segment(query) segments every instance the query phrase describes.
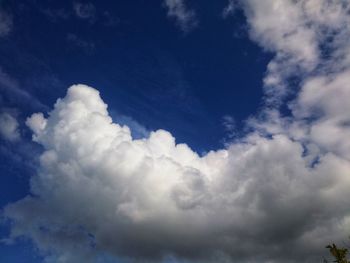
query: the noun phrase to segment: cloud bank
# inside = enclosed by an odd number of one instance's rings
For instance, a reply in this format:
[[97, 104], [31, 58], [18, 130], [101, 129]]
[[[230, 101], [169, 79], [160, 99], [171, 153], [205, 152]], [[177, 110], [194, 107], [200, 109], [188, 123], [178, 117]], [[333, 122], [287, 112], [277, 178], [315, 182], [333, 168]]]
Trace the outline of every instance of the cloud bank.
[[[3, 214], [14, 223], [8, 241], [24, 236], [30, 238], [45, 255], [47, 262], [99, 262], [100, 258], [107, 255], [121, 259], [148, 261], [162, 261], [174, 257], [180, 261], [288, 262], [313, 262], [321, 260], [325, 245], [345, 239], [350, 231], [350, 141], [350, 80], [349, 9], [348, 1], [308, 1], [248, 0], [240, 4], [246, 14], [251, 38], [276, 55], [269, 65], [265, 78], [266, 104], [261, 117], [252, 118], [249, 122], [252, 132], [223, 149], [200, 156], [185, 144], [177, 144], [175, 139], [169, 132], [162, 130], [151, 132], [148, 138], [133, 139], [129, 128], [113, 122], [98, 91], [85, 85], [75, 85], [69, 88], [65, 97], [58, 100], [46, 118], [42, 113], [33, 114], [26, 122], [33, 132], [33, 139], [43, 147], [38, 174], [31, 180], [31, 195], [6, 207]], [[279, 108], [287, 103], [284, 98], [287, 93], [295, 93], [294, 99], [288, 102], [289, 115], [284, 117]], [[290, 85], [289, 78], [297, 75], [299, 80], [297, 87]]]

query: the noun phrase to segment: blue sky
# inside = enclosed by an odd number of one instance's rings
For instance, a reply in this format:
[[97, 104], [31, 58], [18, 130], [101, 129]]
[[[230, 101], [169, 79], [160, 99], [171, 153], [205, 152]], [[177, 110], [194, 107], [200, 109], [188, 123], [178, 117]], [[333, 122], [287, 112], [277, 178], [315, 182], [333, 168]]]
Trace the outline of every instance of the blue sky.
[[[83, 83], [99, 88], [111, 110], [131, 117], [151, 130], [164, 128], [175, 133], [181, 142], [187, 141], [191, 145], [203, 151], [220, 146], [220, 139], [226, 135], [220, 126], [221, 118], [226, 115], [230, 115], [239, 122], [244, 120], [258, 109], [262, 93], [261, 84], [267, 61], [271, 57], [248, 39], [243, 15], [223, 19], [221, 14], [225, 1], [200, 6], [201, 21], [197, 28], [191, 32], [185, 33], [180, 29], [167, 17], [164, 5], [156, 3], [105, 1], [96, 6], [93, 21], [77, 17], [70, 1], [57, 4], [27, 2], [20, 7], [16, 5], [11, 6], [14, 16], [18, 13], [19, 18], [12, 33], [1, 45], [1, 55], [5, 65], [4, 71], [19, 82], [21, 86], [28, 86], [33, 96], [46, 105], [52, 105], [54, 101], [65, 93], [67, 86], [77, 83]], [[67, 12], [67, 18], [49, 18], [47, 11], [56, 12]], [[194, 131], [198, 127], [206, 127], [205, 132], [198, 135]], [[110, 26], [104, 14], [108, 15], [114, 22]], [[135, 10], [135, 6], [143, 6], [139, 10]], [[142, 115], [147, 110], [147, 116]]]
[[[2, 216], [0, 262], [119, 262], [125, 259], [165, 261], [181, 261], [288, 262], [302, 262], [322, 258], [327, 242], [344, 241], [350, 230], [346, 188], [349, 184], [350, 159], [349, 142], [349, 63], [347, 37], [350, 33], [349, 2], [345, 1], [222, 0], [218, 1], [175, 0], [153, 1], [46, 1], [0, 1], [0, 204]], [[249, 249], [256, 251], [255, 256], [248, 253]]]

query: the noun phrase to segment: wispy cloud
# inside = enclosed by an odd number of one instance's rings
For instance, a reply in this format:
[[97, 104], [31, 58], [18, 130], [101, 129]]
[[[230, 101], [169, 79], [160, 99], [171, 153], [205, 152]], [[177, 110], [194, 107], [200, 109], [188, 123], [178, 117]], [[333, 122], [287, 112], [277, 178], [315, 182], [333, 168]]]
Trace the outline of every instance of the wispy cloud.
[[7, 110], [2, 109], [1, 111], [0, 109], [0, 134], [3, 139], [7, 140], [12, 142], [17, 141], [20, 139], [19, 126], [19, 124], [13, 111]]
[[80, 19], [86, 20], [90, 22], [90, 23], [94, 23], [96, 19], [96, 10], [95, 6], [91, 3], [90, 2], [86, 3], [78, 2], [74, 2], [73, 4], [73, 8], [76, 16]]
[[194, 10], [188, 9], [185, 3], [185, 0], [164, 0], [164, 4], [167, 10], [167, 14], [170, 19], [174, 19], [175, 23], [179, 26], [182, 31], [186, 33], [192, 30], [198, 25], [198, 21], [197, 16]]
[[67, 41], [75, 46], [80, 49], [84, 51], [85, 53], [90, 54], [94, 51], [95, 47], [95, 45], [93, 42], [85, 40], [75, 34], [71, 33], [70, 32], [67, 36]]
[[225, 146], [229, 146], [237, 136], [237, 125], [235, 120], [232, 116], [228, 115], [224, 115], [221, 120], [221, 123], [223, 127], [225, 132], [225, 136], [223, 140], [222, 141]]
[[3, 37], [8, 35], [11, 31], [13, 27], [13, 20], [11, 15], [0, 7], [0, 37]]
[[0, 67], [0, 89], [2, 93], [0, 97], [4, 97], [12, 103], [10, 104], [17, 104], [21, 103], [22, 107], [24, 105], [30, 105], [35, 109], [45, 109], [48, 107], [47, 106], [43, 104], [40, 100], [25, 90], [21, 88], [18, 82], [10, 76]]
[[236, 0], [229, 0], [228, 4], [226, 6], [223, 10], [222, 14], [223, 18], [226, 18], [231, 15], [235, 13], [235, 12], [238, 8], [238, 3], [240, 3]]

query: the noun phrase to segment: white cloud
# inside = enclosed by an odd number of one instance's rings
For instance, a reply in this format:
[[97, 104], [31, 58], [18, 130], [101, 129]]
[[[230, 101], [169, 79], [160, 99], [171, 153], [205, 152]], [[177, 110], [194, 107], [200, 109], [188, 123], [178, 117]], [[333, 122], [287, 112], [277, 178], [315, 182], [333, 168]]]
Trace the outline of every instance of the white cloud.
[[286, 56], [291, 56], [301, 63], [304, 63], [305, 65], [314, 64], [318, 57], [318, 52], [316, 39], [316, 35], [313, 29], [307, 26], [305, 18], [300, 6], [291, 1], [269, 0], [265, 1], [253, 0], [245, 1], [245, 5], [248, 22], [251, 27], [251, 37], [259, 42], [264, 47], [269, 50], [273, 51], [277, 53], [281, 53]]
[[[348, 1], [246, 0], [241, 3], [249, 24], [251, 37], [267, 50], [277, 55], [269, 64], [265, 81], [268, 105], [259, 116], [249, 120], [252, 132], [224, 149], [200, 156], [184, 144], [176, 144], [175, 138], [165, 130], [152, 131], [148, 138], [132, 139], [130, 128], [113, 122], [97, 90], [83, 85], [69, 87], [66, 97], [58, 100], [46, 119], [43, 114], [34, 114], [26, 123], [34, 132], [34, 140], [43, 146], [38, 173], [31, 181], [31, 196], [5, 207], [5, 216], [14, 221], [10, 239], [22, 236], [29, 237], [47, 257], [47, 262], [83, 262], [96, 261], [98, 257], [107, 255], [136, 260], [158, 260], [173, 256], [180, 260], [218, 261], [227, 258], [239, 262], [315, 262], [321, 259], [325, 244], [344, 240], [350, 231], [348, 203], [350, 199], [350, 151], [349, 78], [350, 62], [348, 38], [350, 34], [349, 7]], [[284, 95], [292, 90], [287, 78], [297, 75], [300, 81], [296, 98], [288, 103], [292, 114], [286, 117], [275, 105], [285, 104]]]
[[6, 36], [11, 32], [13, 25], [13, 23], [12, 16], [6, 12], [4, 10], [0, 9], [0, 37], [2, 37]]
[[3, 139], [10, 141], [16, 141], [20, 139], [19, 126], [19, 124], [16, 118], [12, 112], [8, 111], [2, 111], [4, 112], [0, 112], [0, 134]]
[[36, 134], [38, 134], [45, 129], [47, 122], [42, 113], [36, 113], [26, 120], [26, 125], [34, 132], [33, 137], [34, 142], [36, 139]]
[[[284, 95], [296, 93], [294, 89], [301, 89], [295, 101], [290, 102], [290, 107], [293, 112], [294, 117], [291, 122], [280, 116], [271, 118], [268, 112], [267, 118], [252, 125], [263, 127], [271, 133], [282, 132], [298, 133], [298, 137], [312, 142], [319, 146], [322, 151], [331, 151], [349, 159], [350, 155], [349, 146], [346, 139], [350, 133], [349, 99], [350, 95], [348, 86], [350, 62], [348, 54], [350, 46], [347, 40], [350, 36], [350, 3], [346, 1], [330, 1], [326, 0], [318, 1], [311, 0], [297, 1], [282, 1], [276, 0], [262, 1], [251, 0], [242, 2], [250, 27], [251, 37], [267, 49], [276, 53], [276, 57], [269, 63], [265, 80], [267, 102], [278, 106], [285, 103]], [[300, 86], [288, 83], [288, 77], [297, 77], [300, 81]]]
[[348, 139], [350, 135], [350, 106], [349, 102], [350, 96], [350, 90], [349, 86], [350, 80], [350, 68], [338, 73], [321, 76], [313, 77], [306, 80], [296, 102], [292, 106], [295, 116], [300, 120], [310, 119], [310, 123], [307, 132], [309, 139], [313, 141], [323, 149], [327, 151], [331, 151], [345, 157], [350, 161], [350, 143]]
[[[240, 6], [246, 14], [251, 38], [260, 44], [263, 48], [276, 54], [274, 59], [269, 63], [267, 74], [264, 81], [269, 104], [279, 106], [282, 100], [290, 91], [296, 85], [289, 85], [287, 80], [290, 76], [301, 78], [320, 70], [321, 67], [325, 71], [334, 71], [329, 68], [344, 66], [345, 57], [349, 58], [348, 54], [349, 46], [346, 40], [349, 35], [349, 12], [350, 6], [348, 1], [310, 0], [293, 1], [269, 0], [265, 1], [253, 0], [240, 1]], [[334, 65], [336, 62], [338, 66]]]
[[186, 7], [185, 2], [184, 0], [164, 0], [164, 4], [167, 9], [167, 13], [168, 17], [175, 20], [176, 24], [180, 27], [182, 31], [186, 33], [190, 31], [195, 28], [198, 24], [198, 22], [197, 17], [195, 11], [191, 10]]
[[[338, 204], [349, 201], [350, 195], [346, 190], [350, 185], [349, 175], [350, 163], [345, 157], [327, 152], [319, 155], [319, 163], [311, 167], [302, 143], [281, 134], [268, 139], [253, 133], [242, 142], [233, 144], [227, 149], [211, 152], [201, 158], [185, 144], [176, 144], [174, 136], [163, 130], [152, 132], [148, 138], [133, 140], [128, 127], [113, 123], [107, 111], [107, 106], [101, 99], [97, 90], [83, 85], [77, 85], [70, 88], [65, 98], [59, 99], [46, 120], [42, 114], [35, 114], [26, 121], [34, 133], [34, 139], [45, 148], [40, 160], [38, 175], [32, 178], [31, 191], [33, 195], [6, 207], [4, 215], [15, 221], [10, 238], [29, 236], [41, 250], [50, 253], [52, 262], [94, 261], [99, 254], [110, 254], [120, 258], [129, 257], [136, 259], [159, 259], [170, 254], [178, 258], [216, 260], [220, 253], [241, 260], [282, 261], [286, 258], [311, 260], [316, 259], [318, 254], [329, 241], [329, 236], [333, 235], [335, 241], [343, 238], [346, 231], [350, 231], [348, 224], [333, 224], [339, 220], [345, 219], [350, 215], [346, 207]], [[292, 245], [293, 249], [285, 250]]]

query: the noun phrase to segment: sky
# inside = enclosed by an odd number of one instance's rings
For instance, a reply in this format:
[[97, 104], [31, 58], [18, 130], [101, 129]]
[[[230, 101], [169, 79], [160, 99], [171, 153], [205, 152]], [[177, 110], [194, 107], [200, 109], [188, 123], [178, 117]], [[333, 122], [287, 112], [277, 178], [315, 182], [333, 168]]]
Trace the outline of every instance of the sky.
[[272, 263], [321, 262], [328, 254], [325, 246], [331, 243], [347, 244], [350, 231], [350, 90], [350, 2], [346, 0], [191, 0], [73, 1], [1, 0], [0, 5], [0, 261], [14, 263], [42, 263], [183, 262], [190, 263], [205, 262]]

